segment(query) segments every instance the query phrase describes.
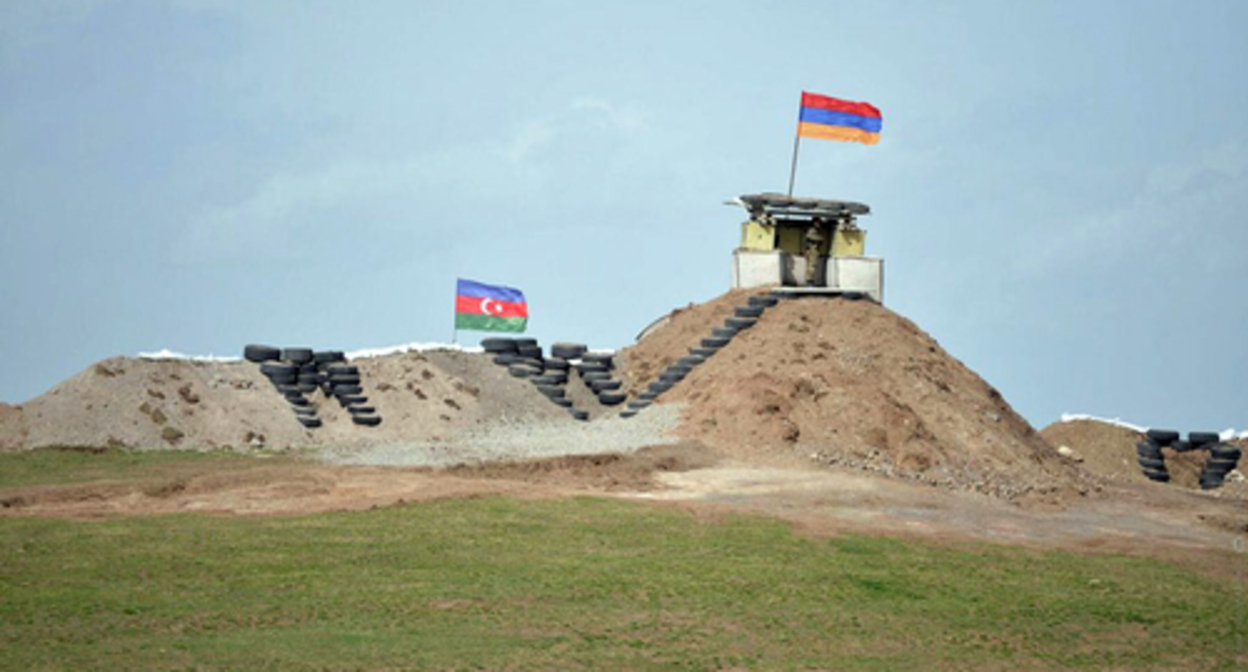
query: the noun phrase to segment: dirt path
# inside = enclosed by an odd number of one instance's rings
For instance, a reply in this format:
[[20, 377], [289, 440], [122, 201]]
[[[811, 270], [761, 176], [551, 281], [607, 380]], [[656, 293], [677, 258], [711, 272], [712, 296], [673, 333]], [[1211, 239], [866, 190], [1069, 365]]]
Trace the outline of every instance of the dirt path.
[[493, 495], [539, 498], [592, 494], [681, 507], [706, 515], [734, 512], [754, 513], [787, 520], [804, 533], [822, 535], [852, 532], [919, 538], [944, 542], [980, 541], [1083, 552], [1113, 552], [1169, 559], [1221, 574], [1248, 563], [1243, 551], [1248, 534], [1248, 505], [1242, 501], [1149, 484], [1114, 485], [1078, 501], [1059, 505], [1044, 502], [1009, 504], [990, 496], [909, 483], [871, 473], [777, 461], [763, 464], [723, 460], [721, 455], [696, 443], [650, 447], [629, 455], [604, 454], [458, 467], [449, 469], [341, 466], [298, 460], [255, 460], [254, 466], [215, 468], [210, 461], [156, 477], [0, 490], [0, 516], [45, 516], [85, 519], [192, 512], [231, 515], [302, 515], [334, 511], [357, 511], [450, 497]]

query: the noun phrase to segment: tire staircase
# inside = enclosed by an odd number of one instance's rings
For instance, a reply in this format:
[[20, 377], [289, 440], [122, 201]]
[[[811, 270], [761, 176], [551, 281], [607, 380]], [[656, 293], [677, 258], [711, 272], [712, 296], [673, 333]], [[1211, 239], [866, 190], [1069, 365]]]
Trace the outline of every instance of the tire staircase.
[[624, 402], [625, 394], [618, 391], [623, 383], [614, 377], [614, 355], [607, 353], [590, 353], [586, 345], [574, 343], [553, 343], [550, 348], [550, 356], [546, 357], [535, 338], [485, 338], [481, 344], [486, 353], [492, 355], [494, 363], [507, 367], [510, 376], [529, 380], [539, 392], [556, 405], [567, 410], [574, 419], [584, 421], [591, 419], [591, 410], [586, 403], [579, 408], [570, 395], [573, 372], [598, 405], [613, 406]]
[[324, 400], [335, 399], [350, 415], [354, 425], [372, 427], [381, 424], [381, 418], [363, 393], [362, 380], [358, 367], [347, 363], [345, 355], [340, 351], [315, 351], [311, 348], [295, 347], [281, 349], [265, 345], [247, 345], [244, 349], [244, 359], [259, 365], [261, 371], [288, 403], [297, 421], [307, 429], [318, 429], [323, 423], [318, 415], [319, 403], [315, 396], [315, 392], [321, 391]]
[[1145, 477], [1152, 481], [1164, 483], [1169, 482], [1170, 478], [1162, 448], [1168, 448], [1177, 453], [1207, 451], [1209, 456], [1199, 476], [1199, 485], [1202, 490], [1212, 490], [1222, 486], [1228, 473], [1235, 468], [1243, 452], [1237, 447], [1221, 442], [1219, 435], [1213, 432], [1189, 432], [1187, 440], [1181, 440], [1179, 431], [1158, 429], [1151, 429], [1146, 432], [1145, 439], [1136, 445], [1137, 459]]
[[634, 400], [629, 401], [625, 410], [620, 413], [620, 417], [629, 418], [648, 407], [661, 396], [682, 380], [696, 367], [712, 357], [725, 347], [740, 333], [754, 326], [768, 308], [775, 307], [784, 295], [775, 292], [747, 297], [747, 304], [734, 307], [733, 316], [726, 319], [722, 326], [714, 327], [709, 335], [701, 340], [698, 346], [689, 349], [689, 354], [677, 360], [646, 385]]

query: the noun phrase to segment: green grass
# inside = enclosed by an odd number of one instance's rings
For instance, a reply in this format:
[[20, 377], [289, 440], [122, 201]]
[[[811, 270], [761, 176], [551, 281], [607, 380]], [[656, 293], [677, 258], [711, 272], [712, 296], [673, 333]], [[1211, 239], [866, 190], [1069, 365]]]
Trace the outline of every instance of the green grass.
[[[181, 515], [88, 522], [0, 517], [0, 669], [358, 668], [483, 669], [749, 668], [754, 669], [1242, 669], [1248, 665], [1248, 611], [1243, 587], [1154, 560], [1030, 551], [991, 545], [943, 546], [862, 536], [815, 539], [795, 535], [784, 523], [738, 515], [709, 523], [680, 510], [592, 498], [539, 501], [487, 498], [416, 504], [368, 512], [280, 518], [251, 518]], [[0, 456], [0, 488], [104, 481], [129, 482], [256, 467], [256, 460], [224, 453], [107, 451], [101, 454], [53, 450]]]
[[673, 668], [834, 669], [1114, 668], [1235, 669], [1244, 624], [1236, 587], [1156, 561], [1032, 552], [993, 546], [951, 548], [861, 536], [810, 540], [776, 522], [745, 516], [707, 523], [679, 510], [590, 498], [537, 501], [487, 498], [443, 501], [373, 511], [292, 518], [243, 518], [180, 515], [88, 522], [0, 518], [0, 663], [5, 669], [274, 668], [557, 669]]
[[[10, 488], [47, 485], [61, 485], [105, 481], [131, 481], [197, 473], [209, 468], [214, 470], [249, 469], [257, 464], [255, 455], [236, 454], [225, 450], [213, 451], [195, 451], [106, 449], [102, 450], [63, 448], [48, 448], [38, 450], [0, 454], [0, 488]], [[297, 459], [292, 457], [261, 454], [276, 459]]]

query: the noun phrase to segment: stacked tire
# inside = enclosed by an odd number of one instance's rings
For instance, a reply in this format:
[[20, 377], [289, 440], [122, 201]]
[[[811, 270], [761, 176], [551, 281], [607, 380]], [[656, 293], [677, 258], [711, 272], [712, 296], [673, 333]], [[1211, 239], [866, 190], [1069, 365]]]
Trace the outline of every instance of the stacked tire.
[[378, 426], [381, 422], [381, 417], [377, 414], [375, 406], [371, 405], [368, 397], [363, 394], [362, 377], [357, 366], [343, 362], [328, 364], [325, 369], [326, 383], [330, 394], [350, 416], [353, 423], [360, 426]]
[[612, 407], [622, 404], [628, 396], [622, 390], [623, 382], [615, 377], [614, 355], [610, 353], [590, 352], [583, 346], [576, 346], [579, 350], [579, 360], [576, 365], [576, 369], [583, 382], [591, 391], [602, 405]]
[[587, 419], [588, 415], [584, 410], [575, 409], [566, 392], [570, 366], [566, 344], [555, 344], [551, 349], [551, 357], [547, 358], [537, 340], [530, 338], [485, 338], [481, 343], [483, 350], [492, 357], [494, 363], [506, 367], [512, 377], [528, 380], [546, 398], [579, 419]]
[[1223, 484], [1228, 473], [1236, 467], [1242, 455], [1241, 449], [1232, 445], [1220, 443], [1212, 443], [1209, 447], [1210, 456], [1199, 476], [1199, 482], [1201, 490], [1211, 490], [1219, 487]]
[[354, 424], [364, 426], [377, 426], [381, 421], [374, 407], [367, 405], [368, 399], [364, 396], [358, 367], [346, 364], [346, 356], [340, 351], [317, 351], [304, 347], [295, 347], [280, 349], [263, 345], [249, 345], [244, 348], [244, 359], [260, 365], [261, 372], [286, 399], [299, 422], [306, 428], [313, 429], [323, 426], [317, 414], [317, 407], [310, 397], [320, 390], [327, 398], [334, 397], [350, 413]]
[[248, 361], [259, 364], [261, 372], [288, 403], [297, 421], [305, 428], [314, 429], [323, 425], [316, 408], [307, 395], [317, 389], [318, 376], [312, 349], [299, 347], [281, 349], [264, 345], [247, 345], [244, 349], [244, 358]]
[[486, 353], [492, 357], [492, 361], [501, 366], [506, 366], [510, 375], [514, 377], [527, 379], [541, 374], [544, 368], [544, 358], [540, 347], [535, 339], [527, 338], [487, 338], [482, 341], [482, 346]]
[[1152, 481], [1165, 483], [1169, 481], [1170, 477], [1162, 453], [1162, 449], [1171, 445], [1180, 438], [1178, 432], [1170, 430], [1157, 430], [1149, 429], [1144, 440], [1136, 445], [1137, 461], [1142, 470], [1145, 477]]
[[620, 413], [621, 417], [632, 417], [685, 378], [695, 367], [716, 354], [741, 332], [754, 326], [765, 311], [779, 302], [779, 297], [771, 294], [750, 296], [745, 306], [735, 306], [733, 316], [726, 319], [723, 325], [712, 329], [710, 336], [702, 339], [698, 346], [689, 349], [689, 354], [666, 368], [633, 400], [628, 403], [628, 409]]

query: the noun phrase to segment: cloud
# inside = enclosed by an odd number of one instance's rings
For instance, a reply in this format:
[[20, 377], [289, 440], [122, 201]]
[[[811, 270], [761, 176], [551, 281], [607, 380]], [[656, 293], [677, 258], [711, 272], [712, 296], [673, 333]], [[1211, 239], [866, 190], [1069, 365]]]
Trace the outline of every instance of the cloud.
[[1217, 269], [1233, 261], [1231, 237], [1245, 235], [1236, 220], [1248, 206], [1248, 154], [1239, 143], [1225, 143], [1202, 151], [1185, 161], [1165, 163], [1152, 166], [1142, 173], [1136, 193], [1118, 198], [1114, 204], [1079, 217], [1037, 221], [1038, 231], [1031, 237], [1015, 268], [1023, 278], [1032, 279], [1083, 267], [1102, 266], [1115, 260], [1135, 255], [1184, 255], [1195, 249], [1201, 249], [1206, 270]]
[[602, 100], [583, 100], [572, 103], [565, 113], [523, 122], [511, 136], [498, 141], [417, 154], [401, 160], [374, 160], [345, 156], [319, 167], [293, 168], [276, 172], [256, 185], [248, 196], [235, 202], [202, 206], [185, 217], [182, 234], [176, 237], [172, 251], [174, 258], [194, 263], [212, 260], [299, 257], [300, 245], [290, 243], [303, 232], [325, 229], [348, 216], [356, 229], [381, 230], [396, 226], [399, 219], [438, 208], [461, 208], [466, 202], [481, 208], [500, 203], [509, 207], [542, 198], [556, 167], [544, 161], [547, 150], [562, 143], [574, 148], [580, 133], [602, 134], [604, 129], [630, 134], [644, 127], [643, 117], [635, 110], [621, 110]]

